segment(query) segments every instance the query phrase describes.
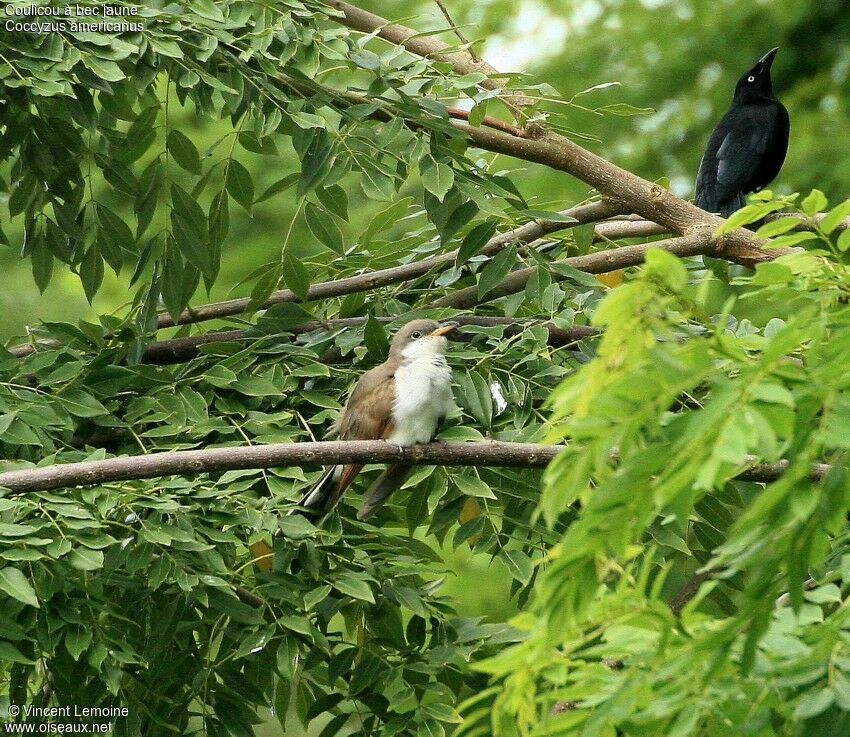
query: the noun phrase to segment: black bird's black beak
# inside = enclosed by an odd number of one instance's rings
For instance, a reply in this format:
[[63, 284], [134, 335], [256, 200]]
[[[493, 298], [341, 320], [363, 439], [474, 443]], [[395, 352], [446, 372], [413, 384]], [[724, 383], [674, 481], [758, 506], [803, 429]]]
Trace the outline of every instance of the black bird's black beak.
[[758, 64], [759, 68], [762, 73], [768, 73], [777, 54], [780, 47], [775, 47], [769, 51], [759, 60]]

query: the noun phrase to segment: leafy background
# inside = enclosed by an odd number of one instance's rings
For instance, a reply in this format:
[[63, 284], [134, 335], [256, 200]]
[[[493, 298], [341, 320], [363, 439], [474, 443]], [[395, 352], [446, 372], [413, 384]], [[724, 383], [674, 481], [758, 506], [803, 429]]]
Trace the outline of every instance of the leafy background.
[[[168, 311], [226, 296], [265, 297], [279, 282], [302, 294], [308, 284], [445, 250], [585, 199], [586, 186], [536, 166], [465, 150], [442, 119], [439, 99], [506, 116], [477, 82], [341, 29], [317, 2], [148, 4], [149, 36], [120, 44], [98, 35], [73, 35], [59, 43], [3, 32], [2, 189], [6, 195], [2, 334], [62, 340], [22, 360], [4, 356], [0, 424], [5, 467], [180, 448], [307, 439], [323, 435], [354, 377], [385, 354], [387, 330], [449, 288], [477, 282], [482, 293], [518, 263], [541, 267], [525, 292], [479, 310], [486, 314], [551, 317], [564, 327], [595, 321], [607, 334], [572, 351], [552, 350], [539, 327], [507, 339], [500, 328], [469, 329], [474, 339], [451, 349], [461, 410], [442, 436], [450, 440], [570, 438], [572, 451], [550, 470], [541, 498], [539, 474], [524, 471], [422, 469], [374, 525], [353, 522], [353, 501], [321, 526], [283, 514], [316, 472], [294, 468], [134, 483], [2, 499], [3, 673], [9, 700], [130, 705], [124, 734], [152, 733], [158, 727], [249, 735], [255, 710], [297, 732], [440, 735], [445, 731], [562, 734], [716, 734], [732, 722], [763, 735], [845, 727], [847, 710], [844, 604], [846, 481], [839, 470], [822, 486], [804, 480], [808, 463], [825, 457], [841, 468], [846, 447], [843, 372], [847, 240], [824, 226], [801, 254], [747, 273], [654, 255], [645, 270], [603, 282], [576, 272], [554, 285], [548, 260], [590, 248], [587, 229], [564, 229], [547, 252], [508, 250], [411, 285], [306, 306], [280, 305], [257, 319], [252, 343], [220, 341], [186, 364], [153, 366], [135, 362], [161, 295]], [[850, 49], [841, 34], [840, 4], [584, 3], [569, 5], [495, 3], [451, 7], [496, 67], [534, 72], [524, 83], [548, 123], [615, 161], [686, 195], [710, 126], [725, 106], [736, 77], [769, 47], [780, 45], [776, 87], [792, 113], [794, 143], [775, 192], [823, 190], [802, 201], [806, 213], [828, 210], [847, 196], [845, 98]], [[369, 119], [362, 103], [328, 97], [313, 81], [387, 95], [425, 130]], [[725, 573], [678, 621], [663, 603], [698, 566], [710, 562]], [[791, 456], [793, 473], [771, 487], [730, 481], [748, 452], [766, 461]], [[312, 317], [370, 316], [365, 329], [315, 332], [291, 342], [285, 330]], [[435, 8], [388, 3], [373, 9], [421, 28], [443, 27]], [[771, 617], [765, 606], [789, 589], [795, 607]], [[233, 595], [233, 584], [255, 589], [265, 602], [257, 608]], [[749, 219], [800, 203], [790, 200], [754, 207]], [[802, 604], [802, 582], [811, 572], [822, 580]], [[254, 322], [249, 318], [206, 324], [200, 330]], [[273, 545], [273, 556], [255, 559], [260, 541]], [[508, 405], [502, 410], [490, 388], [495, 382]], [[765, 637], [752, 678], [755, 640]], [[697, 670], [712, 689], [694, 690]]]
[[[574, 3], [508, 2], [471, 3], [461, 0], [451, 5], [451, 13], [471, 39], [486, 39], [481, 52], [498, 70], [527, 72], [551, 85], [566, 99], [597, 84], [616, 81], [620, 86], [600, 90], [583, 101], [589, 109], [621, 101], [657, 112], [641, 117], [600, 116], [555, 104], [551, 107], [566, 115], [571, 129], [597, 140], [587, 142], [590, 148], [649, 179], [668, 177], [678, 195], [692, 195], [692, 183], [711, 125], [727, 107], [736, 78], [769, 47], [780, 46], [774, 78], [777, 92], [791, 112], [793, 127], [789, 156], [775, 187], [779, 192], [806, 191], [817, 186], [835, 201], [847, 196], [848, 153], [834, 142], [847, 139], [850, 116], [845, 90], [850, 72], [850, 48], [841, 23], [843, 4], [838, 0], [819, 2], [651, 2], [594, 0]], [[0, 251], [7, 282], [0, 298], [0, 336], [19, 335], [27, 324], [74, 314], [88, 317], [126, 303], [126, 279], [105, 272], [105, 285], [90, 311], [76, 277], [58, 269], [44, 296], [34, 287], [28, 262], [19, 260], [20, 229], [7, 229], [14, 247]], [[290, 227], [295, 205], [291, 197], [280, 197], [255, 205], [251, 217], [235, 208], [231, 215], [232, 241], [224, 246], [221, 280], [212, 297], [224, 298], [237, 282], [279, 250], [281, 239]], [[527, 163], [518, 184], [527, 197], [560, 203], [583, 196], [584, 189], [567, 178]], [[250, 172], [258, 193], [298, 166], [290, 146], [283, 144], [273, 162], [240, 149], [238, 158]], [[418, 28], [445, 28], [445, 22], [433, 4], [388, 2], [360, 4], [388, 18], [405, 19]], [[187, 110], [174, 109], [175, 122], [203, 152], [228, 130], [226, 123], [200, 125]], [[365, 203], [351, 211], [353, 232], [357, 232], [378, 206]], [[294, 223], [292, 241], [304, 249], [315, 241], [302, 219]]]

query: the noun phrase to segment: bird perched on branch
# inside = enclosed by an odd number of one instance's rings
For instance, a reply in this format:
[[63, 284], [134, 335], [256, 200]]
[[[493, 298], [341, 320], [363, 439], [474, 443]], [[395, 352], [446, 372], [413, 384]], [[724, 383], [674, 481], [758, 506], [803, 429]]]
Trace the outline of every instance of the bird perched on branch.
[[[393, 337], [387, 360], [363, 374], [355, 386], [332, 431], [342, 440], [366, 440], [383, 439], [402, 447], [432, 441], [440, 423], [455, 407], [451, 384], [451, 372], [445, 357], [447, 342], [445, 335], [456, 327], [455, 323], [442, 324], [434, 320], [417, 319], [401, 327]], [[331, 466], [299, 502], [300, 507], [323, 512], [332, 508], [362, 468], [363, 463]], [[365, 519], [372, 515], [405, 480], [411, 471], [411, 465], [393, 464], [375, 481], [366, 493], [358, 518]]]
[[705, 210], [727, 217], [744, 205], [746, 194], [762, 189], [774, 179], [780, 170], [787, 152], [790, 125], [787, 110], [772, 92], [771, 67], [778, 50], [774, 47], [738, 80], [731, 106], [712, 132], [700, 165], [696, 181], [695, 204]]

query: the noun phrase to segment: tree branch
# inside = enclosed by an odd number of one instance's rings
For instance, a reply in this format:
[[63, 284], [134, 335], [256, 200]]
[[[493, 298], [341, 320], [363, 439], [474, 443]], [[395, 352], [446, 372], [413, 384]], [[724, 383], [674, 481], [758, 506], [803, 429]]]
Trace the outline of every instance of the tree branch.
[[452, 30], [461, 42], [463, 44], [467, 47], [468, 51], [474, 62], [479, 63], [482, 61], [481, 60], [472, 48], [469, 40], [460, 29], [460, 28], [453, 20], [443, 0], [434, 0]]
[[[479, 72], [488, 75], [488, 79], [483, 80], [479, 85], [488, 89], [504, 90], [507, 82], [505, 74], [501, 73], [486, 62], [479, 60], [468, 50], [455, 48], [432, 36], [424, 35], [418, 31], [402, 25], [392, 23], [386, 19], [340, 0], [324, 0], [325, 4], [343, 13], [343, 23], [350, 28], [369, 34], [376, 32], [379, 37], [393, 44], [401, 46], [411, 53], [423, 57], [450, 63], [459, 74]], [[526, 105], [529, 101], [516, 93], [506, 90], [513, 100], [504, 100], [509, 107]]]
[[[711, 235], [724, 222], [722, 218], [704, 211], [676, 196], [659, 185], [645, 180], [586, 150], [564, 136], [548, 133], [539, 138], [518, 137], [495, 129], [471, 126], [458, 121], [452, 121], [453, 127], [465, 134], [472, 144], [483, 149], [542, 164], [570, 174], [592, 186], [605, 196], [621, 204], [625, 210], [632, 212], [683, 235], [691, 235], [704, 228]], [[760, 248], [760, 243], [750, 231], [739, 228], [717, 238], [714, 252], [716, 256], [748, 266], [775, 258], [777, 253]]]
[[346, 463], [405, 463], [417, 465], [501, 466], [538, 468], [546, 466], [563, 446], [491, 441], [463, 443], [434, 442], [405, 448], [382, 440], [369, 441], [339, 441], [271, 444], [156, 453], [142, 456], [127, 456], [101, 460], [61, 464], [17, 470], [0, 473], [0, 485], [14, 494], [112, 482], [145, 479], [171, 475], [191, 476], [218, 471], [271, 468], [284, 466], [323, 465]]
[[[613, 219], [609, 221], [599, 223], [594, 229], [594, 240], [616, 240], [635, 237], [644, 237], [670, 233], [670, 229], [653, 221], [629, 218], [619, 220]], [[775, 212], [766, 216], [765, 221], [769, 222], [774, 221], [787, 217], [793, 217], [801, 220], [795, 230], [814, 230], [814, 223], [819, 223], [826, 217], [826, 213], [820, 213], [811, 218], [800, 213], [790, 212]], [[836, 225], [835, 232], [850, 229], [850, 218], [847, 218]]]
[[[145, 347], [141, 357], [141, 363], [163, 365], [187, 361], [199, 355], [200, 346], [214, 342], [260, 340], [268, 336], [261, 334], [253, 334], [247, 330], [230, 330], [154, 342]], [[567, 329], [559, 328], [550, 322], [499, 317], [461, 315], [450, 318], [461, 326], [505, 326], [505, 336], [517, 335], [528, 328], [537, 325], [545, 327], [549, 333], [548, 345], [558, 348], [573, 345], [585, 338], [598, 335], [598, 330], [588, 326], [577, 326]], [[282, 331], [294, 335], [304, 334], [322, 329], [330, 331], [343, 327], [359, 327], [365, 325], [367, 317], [348, 318], [310, 321]], [[391, 323], [403, 318], [378, 318], [380, 322]], [[446, 337], [462, 340], [465, 334], [457, 332]]]
[[[403, 265], [311, 285], [308, 292], [306, 301], [325, 299], [373, 289], [421, 277], [431, 272], [438, 273], [451, 267], [456, 261], [458, 250], [448, 252]], [[479, 254], [492, 255], [513, 243], [528, 243], [548, 234], [584, 223], [598, 221], [621, 211], [617, 206], [602, 201], [588, 203], [564, 210], [559, 214], [574, 219], [576, 223], [535, 220], [493, 237], [480, 249]], [[249, 298], [242, 298], [203, 305], [185, 310], [175, 322], [170, 315], [163, 313], [158, 316], [157, 328], [163, 328], [238, 315], [244, 313], [250, 302]], [[259, 309], [266, 309], [274, 304], [303, 301], [294, 293], [286, 288], [272, 293]]]
[[[677, 197], [659, 185], [643, 179], [588, 151], [564, 136], [549, 132], [537, 138], [521, 137], [490, 128], [475, 127], [463, 122], [453, 120], [451, 124], [479, 148], [542, 164], [569, 173], [593, 187], [605, 196], [621, 204], [627, 209], [683, 235], [688, 235], [702, 227], [713, 233], [723, 220]], [[425, 56], [431, 56], [434, 50], [407, 44], [415, 33], [412, 29], [390, 24], [387, 19], [358, 9], [340, 0], [328, 0], [331, 5], [343, 12], [345, 25], [367, 33], [378, 31], [387, 40], [405, 46], [409, 51]], [[737, 229], [717, 239], [716, 256], [747, 265], [775, 258], [775, 253], [764, 251], [748, 230]], [[468, 58], [443, 57], [461, 74], [471, 70]], [[394, 29], [392, 33], [385, 33], [389, 27]]]
[[669, 234], [671, 229], [652, 221], [644, 220], [632, 221], [628, 220], [612, 221], [598, 223], [594, 229], [594, 241], [612, 241], [626, 238], [647, 237], [658, 235]]
[[[637, 244], [568, 258], [553, 264], [555, 266], [560, 263], [584, 272], [596, 274], [609, 272], [643, 263], [647, 251], [651, 248], [661, 248], [680, 257], [708, 254], [715, 255], [717, 244], [712, 238], [711, 232], [706, 229], [701, 229], [690, 235], [643, 244]], [[449, 307], [457, 309], [466, 309], [476, 305], [521, 291], [538, 268], [532, 267], [515, 271], [509, 274], [498, 284], [484, 295], [479, 297], [477, 286], [463, 288], [431, 302], [428, 307]], [[568, 280], [569, 276], [560, 273], [553, 268], [549, 271], [555, 281]]]
[[[565, 446], [495, 441], [469, 442], [435, 442], [403, 447], [382, 440], [287, 443], [162, 452], [139, 456], [125, 456], [101, 460], [59, 464], [0, 472], [0, 486], [13, 494], [152, 478], [173, 475], [190, 476], [219, 471], [314, 465], [357, 463], [405, 463], [415, 465], [441, 465], [544, 468]], [[754, 464], [734, 477], [739, 480], [768, 482], [780, 478], [789, 466], [786, 460], [757, 465], [749, 455], [743, 462]], [[827, 464], [814, 464], [810, 472], [811, 480], [821, 480], [832, 467]]]

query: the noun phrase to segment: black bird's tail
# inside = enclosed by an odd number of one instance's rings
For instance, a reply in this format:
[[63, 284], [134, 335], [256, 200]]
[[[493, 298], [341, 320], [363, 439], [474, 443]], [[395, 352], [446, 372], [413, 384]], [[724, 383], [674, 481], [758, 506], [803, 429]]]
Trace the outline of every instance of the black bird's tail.
[[721, 203], [719, 208], [720, 214], [723, 218], [727, 218], [746, 204], [746, 199], [743, 192], [738, 192], [733, 198]]

